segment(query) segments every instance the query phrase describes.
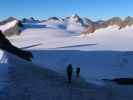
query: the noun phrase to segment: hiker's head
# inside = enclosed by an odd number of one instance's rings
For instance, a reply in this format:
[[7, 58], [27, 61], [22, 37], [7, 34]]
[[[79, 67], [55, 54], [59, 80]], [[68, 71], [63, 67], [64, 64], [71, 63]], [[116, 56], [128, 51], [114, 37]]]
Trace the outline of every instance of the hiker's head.
[[68, 66], [72, 66], [72, 64], [68, 64]]
[[72, 64], [68, 64], [68, 68], [71, 69], [72, 69]]

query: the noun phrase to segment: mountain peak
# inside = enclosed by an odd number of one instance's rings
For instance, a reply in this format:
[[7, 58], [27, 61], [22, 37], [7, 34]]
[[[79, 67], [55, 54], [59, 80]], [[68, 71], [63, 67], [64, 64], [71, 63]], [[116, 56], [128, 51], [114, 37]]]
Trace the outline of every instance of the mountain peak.
[[70, 16], [73, 18], [79, 18], [78, 14], [74, 14]]
[[48, 20], [59, 20], [59, 18], [55, 17], [52, 17], [48, 18]]

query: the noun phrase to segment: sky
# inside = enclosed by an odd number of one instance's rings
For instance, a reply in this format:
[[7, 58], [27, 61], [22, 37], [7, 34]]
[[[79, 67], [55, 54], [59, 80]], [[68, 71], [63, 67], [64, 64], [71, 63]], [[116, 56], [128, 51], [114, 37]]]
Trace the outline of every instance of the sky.
[[10, 16], [16, 17], [18, 18], [22, 18], [26, 17], [26, 18], [30, 17], [34, 17], [38, 19], [46, 19], [46, 18], [55, 16], [60, 17], [64, 17], [69, 16], [73, 14], [77, 14], [82, 17], [87, 17], [94, 20], [105, 19], [115, 16], [125, 17], [126, 16], [133, 16], [133, 0], [0, 0], [0, 19], [4, 19]]

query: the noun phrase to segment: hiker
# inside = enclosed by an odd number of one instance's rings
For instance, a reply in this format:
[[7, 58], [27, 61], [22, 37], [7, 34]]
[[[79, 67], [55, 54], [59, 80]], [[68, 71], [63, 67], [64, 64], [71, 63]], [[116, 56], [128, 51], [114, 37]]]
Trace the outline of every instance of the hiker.
[[77, 67], [76, 72], [76, 77], [79, 78], [80, 78], [80, 67]]
[[18, 48], [11, 44], [11, 43], [3, 34], [1, 30], [0, 32], [0, 48], [6, 51], [16, 55], [17, 56], [24, 59], [28, 61], [31, 61], [31, 58], [33, 58], [33, 56], [31, 52], [22, 50]]
[[68, 83], [71, 83], [72, 75], [73, 71], [72, 64], [69, 64], [67, 67], [67, 73]]

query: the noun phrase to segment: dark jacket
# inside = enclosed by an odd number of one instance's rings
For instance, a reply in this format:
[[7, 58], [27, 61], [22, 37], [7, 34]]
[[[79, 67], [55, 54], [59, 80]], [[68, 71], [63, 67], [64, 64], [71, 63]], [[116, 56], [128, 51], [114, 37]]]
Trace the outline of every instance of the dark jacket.
[[73, 71], [73, 69], [71, 64], [69, 64], [67, 68], [67, 74], [71, 76]]

